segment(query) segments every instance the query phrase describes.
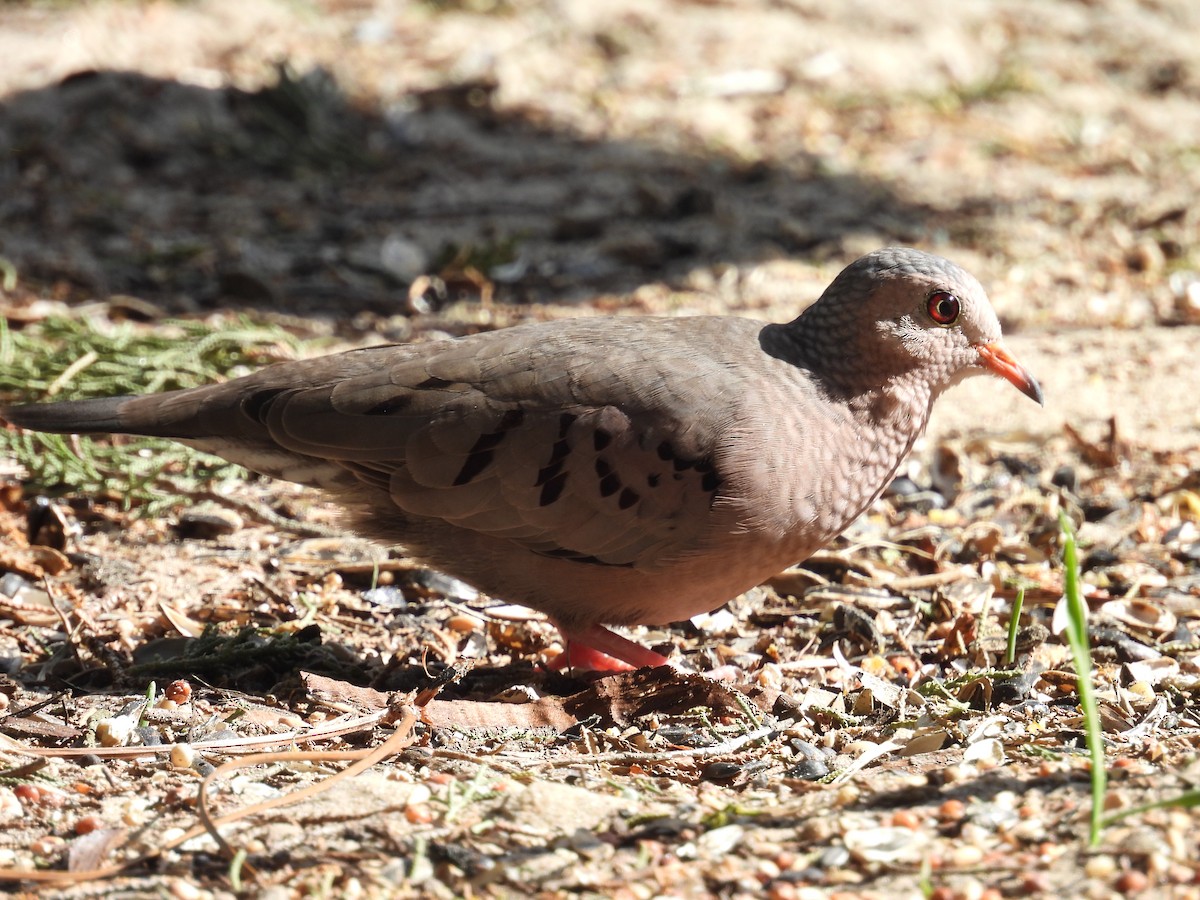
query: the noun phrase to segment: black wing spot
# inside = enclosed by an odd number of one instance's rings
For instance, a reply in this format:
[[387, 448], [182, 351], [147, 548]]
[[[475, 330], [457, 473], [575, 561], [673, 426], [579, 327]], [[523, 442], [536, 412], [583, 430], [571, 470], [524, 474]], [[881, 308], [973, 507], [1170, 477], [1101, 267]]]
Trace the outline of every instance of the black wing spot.
[[539, 506], [544, 507], [551, 505], [560, 497], [564, 490], [567, 478], [567, 473], [563, 472], [555, 475], [543, 484], [539, 499]]
[[559, 476], [563, 468], [563, 460], [558, 460], [551, 463], [539, 470], [538, 475], [535, 481], [535, 486], [541, 487], [547, 484], [550, 480]]
[[595, 452], [600, 452], [607, 448], [611, 443], [612, 437], [609, 433], [598, 428], [593, 434], [593, 443]]
[[560, 438], [553, 446], [551, 455], [547, 465], [550, 465], [562, 462], [566, 458], [570, 451], [570, 446], [565, 438]]
[[487, 449], [477, 452], [473, 452], [466, 458], [461, 469], [452, 483], [453, 486], [461, 486], [469, 483], [489, 467], [495, 455], [493, 450]]
[[272, 403], [286, 390], [281, 388], [274, 389], [263, 389], [248, 396], [242, 400], [241, 405], [243, 412], [252, 419], [261, 423], [265, 421]]
[[715, 470], [711, 470], [704, 473], [701, 483], [702, 489], [706, 492], [712, 492], [717, 490], [722, 484], [722, 480], [719, 474]]
[[625, 488], [620, 495], [618, 499], [618, 508], [622, 510], [628, 509], [637, 503], [640, 499], [640, 495], [631, 489]]
[[522, 408], [516, 407], [506, 411], [497, 426], [496, 431], [501, 432], [507, 431], [522, 425], [525, 413]]
[[594, 464], [595, 471], [600, 478], [599, 489], [601, 497], [609, 497], [622, 487], [619, 475], [613, 470], [611, 465], [606, 460], [598, 458]]
[[570, 428], [579, 417], [571, 413], [563, 413], [560, 415], [559, 430], [559, 440], [565, 439], [567, 433]]
[[675, 459], [675, 453], [669, 442], [663, 440], [656, 449], [657, 454], [662, 461], [669, 461]]
[[632, 568], [635, 563], [631, 562], [614, 563], [605, 561], [593, 555], [589, 555], [568, 549], [559, 547], [547, 550], [534, 551], [543, 556], [573, 562], [611, 567]]
[[676, 457], [673, 461], [673, 466], [676, 472], [681, 472], [696, 467], [696, 462], [679, 457]]
[[494, 450], [505, 438], [509, 430], [519, 425], [523, 417], [522, 411], [517, 409], [507, 411], [498, 425], [497, 430], [480, 435], [470, 450], [460, 471], [452, 483], [454, 487], [467, 484], [485, 470], [491, 464], [495, 455]]
[[494, 449], [504, 438], [504, 433], [488, 433], [480, 436], [470, 450], [458, 474], [452, 483], [453, 486], [460, 486], [468, 483], [484, 471], [493, 461], [495, 454]]
[[431, 376], [416, 385], [415, 388], [419, 390], [424, 390], [443, 389], [449, 387], [455, 383], [451, 381], [434, 376]]
[[539, 471], [535, 486], [541, 486], [561, 472], [571, 449], [565, 437], [560, 437], [553, 446], [550, 458], [546, 465]]
[[622, 485], [619, 476], [615, 473], [610, 473], [600, 480], [600, 493], [601, 497], [608, 497], [615, 493], [620, 489]]
[[655, 488], [659, 485], [661, 477], [660, 473], [653, 473], [647, 476], [647, 483], [650, 488]]

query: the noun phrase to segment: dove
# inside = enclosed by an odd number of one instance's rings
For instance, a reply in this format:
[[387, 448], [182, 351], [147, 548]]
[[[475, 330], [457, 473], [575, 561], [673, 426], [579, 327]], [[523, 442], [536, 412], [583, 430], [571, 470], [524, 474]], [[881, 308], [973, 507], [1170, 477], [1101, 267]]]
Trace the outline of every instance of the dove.
[[734, 316], [576, 318], [524, 325], [442, 341], [373, 347], [276, 365], [223, 383], [165, 393], [3, 407], [0, 417], [21, 428], [60, 433], [125, 433], [169, 438], [235, 462], [257, 473], [324, 489], [348, 510], [350, 527], [495, 596], [545, 613], [564, 637], [563, 665], [600, 669], [665, 665], [668, 659], [607, 627], [670, 623], [708, 612], [828, 544], [882, 493], [925, 428], [934, 403], [948, 388], [970, 376], [991, 372], [1042, 404], [1040, 383], [1006, 350], [995, 313], [980, 282], [956, 264], [918, 249], [885, 248], [852, 262], [792, 322], [771, 324]]

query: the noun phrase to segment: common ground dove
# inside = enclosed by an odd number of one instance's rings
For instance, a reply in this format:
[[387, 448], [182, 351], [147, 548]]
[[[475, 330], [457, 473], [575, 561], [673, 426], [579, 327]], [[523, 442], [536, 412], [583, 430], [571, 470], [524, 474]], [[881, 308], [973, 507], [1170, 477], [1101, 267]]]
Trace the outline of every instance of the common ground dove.
[[926, 425], [933, 402], [947, 388], [973, 373], [994, 372], [1040, 403], [1041, 387], [1002, 345], [1000, 324], [977, 279], [945, 259], [912, 249], [882, 249], [853, 262], [794, 322], [773, 325], [736, 317], [584, 318], [529, 325], [447, 341], [368, 348], [310, 360], [283, 363], [222, 384], [143, 397], [120, 397], [5, 408], [0, 416], [24, 428], [64, 433], [118, 432], [173, 438], [271, 476], [327, 489], [351, 511], [356, 531], [402, 546], [414, 557], [502, 598], [545, 612], [565, 635], [571, 665], [662, 665], [666, 658], [608, 630], [604, 624], [668, 623], [711, 610], [830, 542], [881, 493]]

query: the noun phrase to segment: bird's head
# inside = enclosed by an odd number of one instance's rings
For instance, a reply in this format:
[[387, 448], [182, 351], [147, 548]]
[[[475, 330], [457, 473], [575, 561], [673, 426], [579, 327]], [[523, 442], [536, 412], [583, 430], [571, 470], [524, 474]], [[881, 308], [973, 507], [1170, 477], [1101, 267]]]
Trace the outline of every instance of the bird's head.
[[1035, 378], [1003, 345], [999, 322], [983, 288], [972, 275], [948, 260], [912, 248], [885, 248], [859, 258], [840, 273], [817, 302], [796, 321], [802, 344], [819, 344], [821, 357], [828, 358], [831, 378], [853, 388], [883, 386], [893, 379], [913, 377], [927, 384], [932, 398], [967, 376], [989, 372], [1002, 377], [1038, 403], [1043, 403], [1042, 389]]

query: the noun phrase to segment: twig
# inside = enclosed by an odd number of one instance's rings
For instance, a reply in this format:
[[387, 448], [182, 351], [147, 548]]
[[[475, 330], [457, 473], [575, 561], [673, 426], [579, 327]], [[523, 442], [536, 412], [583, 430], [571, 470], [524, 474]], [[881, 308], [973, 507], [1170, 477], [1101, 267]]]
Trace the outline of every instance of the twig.
[[709, 757], [725, 755], [736, 752], [748, 744], [774, 735], [777, 729], [772, 725], [765, 725], [748, 733], [708, 747], [655, 752], [618, 751], [599, 754], [574, 754], [553, 759], [535, 759], [529, 754], [498, 754], [490, 759], [506, 759], [520, 762], [527, 767], [554, 767], [605, 762], [658, 762], [687, 757]]

